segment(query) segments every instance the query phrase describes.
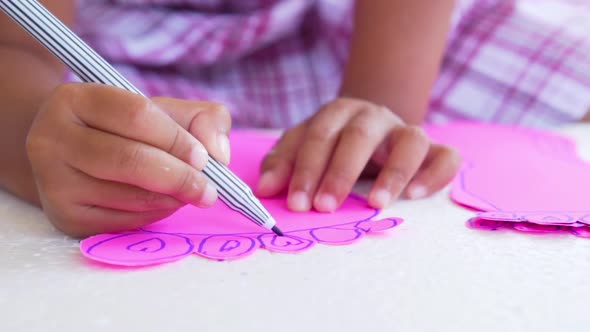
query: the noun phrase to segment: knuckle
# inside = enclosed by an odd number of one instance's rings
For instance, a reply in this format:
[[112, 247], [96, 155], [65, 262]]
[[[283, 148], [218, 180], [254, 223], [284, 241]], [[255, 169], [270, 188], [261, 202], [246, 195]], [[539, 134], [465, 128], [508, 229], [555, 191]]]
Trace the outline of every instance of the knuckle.
[[304, 167], [300, 167], [295, 170], [291, 180], [292, 191], [311, 191], [312, 189], [317, 183], [315, 183], [317, 177], [312, 169]]
[[221, 125], [220, 129], [224, 132], [228, 132], [231, 127], [231, 121], [232, 123], [230, 112], [228, 108], [225, 104], [207, 101], [207, 102], [198, 101], [196, 102], [192, 102], [195, 110], [198, 110], [197, 114], [193, 120], [193, 121], [197, 121], [195, 119], [204, 117], [208, 119], [212, 119], [216, 121], [218, 125]]
[[349, 97], [340, 97], [328, 104], [328, 105], [340, 111], [344, 109], [351, 109], [367, 106], [365, 105], [371, 104], [370, 103], [363, 100]]
[[80, 93], [80, 83], [65, 83], [57, 86], [53, 91], [52, 96], [56, 98], [54, 99], [60, 100], [73, 98], [77, 97]]
[[278, 152], [272, 151], [263, 159], [260, 169], [263, 173], [270, 170], [280, 170], [284, 171], [288, 170], [292, 170], [295, 163], [294, 156], [291, 154], [282, 154]]
[[136, 144], [124, 147], [118, 155], [116, 162], [116, 166], [124, 172], [128, 178], [136, 177], [138, 175], [141, 165], [144, 164], [147, 158], [145, 150], [141, 145]]
[[136, 98], [129, 98], [130, 100], [129, 105], [126, 110], [127, 126], [128, 128], [137, 130], [138, 129], [142, 129], [145, 121], [144, 120], [148, 113], [153, 107], [153, 103], [149, 99], [141, 97]]
[[51, 159], [59, 158], [66, 158], [68, 149], [66, 148], [72, 145], [72, 135], [68, 127], [57, 130], [53, 128], [52, 124], [48, 123], [42, 125], [38, 123], [33, 124], [25, 139], [25, 150], [32, 162], [36, 160], [35, 156], [51, 156]]
[[172, 193], [173, 196], [186, 199], [191, 197], [195, 197], [198, 201], [203, 197], [206, 181], [195, 175], [195, 172], [188, 168], [177, 178], [176, 183], [173, 188]]
[[371, 108], [371, 115], [379, 119], [382, 123], [386, 124], [390, 127], [398, 125], [402, 122], [398, 115], [397, 115], [386, 106], [380, 105], [374, 105]]
[[291, 146], [300, 141], [299, 137], [301, 132], [306, 130], [306, 127], [300, 126], [286, 130], [272, 148], [271, 152], [277, 152], [287, 150]]
[[331, 139], [331, 138], [335, 136], [337, 131], [331, 126], [329, 124], [322, 121], [315, 121], [311, 123], [306, 136], [308, 140], [315, 141], [327, 141]]
[[410, 125], [410, 126], [405, 127], [403, 130], [405, 135], [415, 141], [428, 142], [428, 138], [423, 128], [419, 126]]
[[448, 147], [443, 147], [443, 149], [441, 153], [442, 158], [447, 161], [450, 166], [454, 169], [455, 169], [459, 168], [462, 162], [462, 158], [459, 152], [456, 150], [452, 148]]
[[174, 156], [183, 155], [190, 155], [191, 150], [190, 145], [191, 144], [183, 144], [183, 135], [182, 131], [178, 128], [176, 128], [173, 139], [169, 146], [165, 151], [169, 154], [176, 155]]
[[372, 107], [372, 109], [380, 115], [382, 116], [386, 116], [395, 117], [395, 115], [389, 107], [385, 105], [381, 105], [373, 104]]
[[158, 208], [161, 206], [160, 202], [163, 198], [161, 194], [155, 192], [144, 190], [138, 190], [136, 193], [136, 199], [140, 202], [142, 206], [149, 209], [153, 209]]
[[51, 93], [46, 101], [41, 105], [41, 109], [40, 113], [61, 113], [70, 108], [69, 104], [72, 105], [79, 104], [82, 98], [84, 89], [81, 89], [81, 83], [65, 83], [57, 86]]
[[210, 107], [211, 111], [222, 116], [229, 116], [229, 110], [225, 104], [220, 103], [216, 103], [212, 102]]
[[350, 98], [342, 98], [342, 97], [334, 100], [328, 104], [327, 103], [327, 107], [337, 109], [344, 109], [352, 103], [353, 103], [353, 100]]
[[226, 105], [218, 103], [213, 103], [213, 105], [212, 110], [214, 114], [221, 123], [223, 133], [224, 132], [228, 132], [230, 129], [232, 125], [232, 121], [229, 109]]
[[32, 131], [30, 131], [27, 135], [25, 144], [26, 150], [29, 156], [34, 155], [35, 155], [40, 151], [44, 150], [44, 148], [46, 145], [46, 141], [43, 136], [38, 135]]
[[54, 226], [67, 235], [76, 238], [82, 238], [93, 234], [89, 230], [79, 224], [79, 220], [75, 220], [74, 218], [67, 218], [59, 221], [55, 220], [51, 220]]
[[206, 188], [209, 184], [208, 183], [208, 179], [203, 176], [194, 176], [193, 179], [191, 191], [194, 196], [199, 203], [201, 207], [209, 206], [209, 203], [206, 203]]
[[387, 181], [393, 184], [394, 185], [405, 185], [411, 180], [412, 176], [407, 170], [398, 166], [392, 166], [390, 167], [389, 167], [385, 170], [386, 174]]
[[185, 196], [185, 193], [189, 192], [195, 189], [199, 189], [194, 185], [194, 178], [192, 174], [189, 170], [185, 170], [181, 176], [179, 176], [177, 182], [172, 191], [172, 195], [179, 197]]
[[356, 175], [348, 171], [343, 169], [331, 169], [326, 175], [325, 181], [333, 187], [348, 186], [355, 183], [357, 179]]
[[261, 170], [264, 171], [276, 168], [281, 162], [281, 158], [279, 154], [274, 150], [271, 150], [265, 157], [262, 162], [261, 165]]
[[344, 133], [359, 140], [366, 141], [370, 140], [372, 136], [372, 132], [371, 127], [367, 125], [366, 121], [358, 121], [353, 123], [352, 123], [348, 126], [345, 128]]
[[272, 165], [278, 164], [282, 162], [293, 163], [296, 154], [296, 150], [289, 148], [289, 144], [288, 142], [291, 138], [289, 133], [286, 133], [272, 148], [266, 155], [263, 161], [265, 163]]
[[382, 119], [386, 114], [387, 108], [384, 107], [380, 105], [371, 103], [370, 102], [366, 102], [360, 106], [362, 110], [361, 109], [361, 114], [371, 117], [376, 117]]
[[[44, 211], [50, 221], [57, 229], [70, 236], [77, 238], [85, 237], [92, 234], [88, 226], [89, 222], [84, 215], [78, 215], [75, 211], [79, 210], [75, 208], [61, 209], [57, 208], [55, 209], [44, 207]], [[85, 209], [90, 209], [93, 207], [88, 207]], [[56, 212], [61, 210], [61, 213]]]

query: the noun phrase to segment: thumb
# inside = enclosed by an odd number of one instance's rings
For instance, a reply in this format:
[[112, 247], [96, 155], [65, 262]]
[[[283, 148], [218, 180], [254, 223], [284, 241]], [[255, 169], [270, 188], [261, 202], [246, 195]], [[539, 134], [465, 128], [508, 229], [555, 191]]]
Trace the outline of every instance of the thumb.
[[204, 145], [211, 156], [221, 162], [227, 165], [230, 160], [230, 153], [229, 132], [231, 128], [231, 117], [229, 112], [224, 105], [217, 103], [205, 101], [194, 101], [163, 97], [157, 97], [150, 99], [160, 108]]

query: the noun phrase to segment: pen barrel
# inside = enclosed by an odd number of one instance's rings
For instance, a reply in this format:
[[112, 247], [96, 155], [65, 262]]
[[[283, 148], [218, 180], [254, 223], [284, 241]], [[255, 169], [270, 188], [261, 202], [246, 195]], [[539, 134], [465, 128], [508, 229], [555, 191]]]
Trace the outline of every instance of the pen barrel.
[[275, 224], [274, 220], [254, 195], [250, 187], [241, 180], [224, 165], [210, 156], [208, 162], [203, 172], [213, 183], [216, 187], [220, 198], [226, 205], [232, 209], [241, 213], [255, 223], [264, 228], [271, 229]]
[[[35, 0], [0, 0], [0, 8], [26, 31], [43, 45], [67, 66], [81, 79], [86, 82], [100, 83], [121, 88], [143, 96], [146, 96], [125, 78], [97, 53], [43, 6]], [[274, 220], [254, 195], [249, 187], [224, 165], [210, 156], [207, 165], [203, 172], [216, 186], [220, 199], [232, 209], [239, 212], [258, 225], [270, 229], [275, 225]]]

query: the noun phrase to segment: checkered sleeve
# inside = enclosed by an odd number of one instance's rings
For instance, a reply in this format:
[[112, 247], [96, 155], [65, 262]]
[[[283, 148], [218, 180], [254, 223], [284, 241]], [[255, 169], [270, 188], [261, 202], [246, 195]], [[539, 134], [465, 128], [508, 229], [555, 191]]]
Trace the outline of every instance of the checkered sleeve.
[[457, 119], [480, 120], [501, 123], [511, 123], [535, 126], [548, 126], [580, 120], [590, 109], [590, 7], [590, 2], [574, 0], [464, 0], [459, 3], [455, 17], [453, 30], [443, 62], [441, 72], [433, 90], [429, 120], [435, 122]]

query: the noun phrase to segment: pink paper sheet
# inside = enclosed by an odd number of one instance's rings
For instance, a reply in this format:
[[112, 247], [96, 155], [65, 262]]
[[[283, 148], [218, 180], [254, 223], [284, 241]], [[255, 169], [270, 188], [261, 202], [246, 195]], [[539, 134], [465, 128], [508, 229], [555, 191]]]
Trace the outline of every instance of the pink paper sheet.
[[[199, 209], [192, 206], [186, 206], [171, 216], [137, 231], [115, 234], [101, 234], [81, 241], [81, 252], [90, 259], [114, 265], [137, 266], [156, 264], [177, 260], [193, 253], [203, 257], [218, 260], [228, 260], [246, 257], [261, 247], [274, 252], [289, 253], [300, 252], [311, 249], [316, 243], [334, 245], [342, 245], [354, 243], [367, 234], [378, 233], [394, 227], [403, 221], [398, 218], [377, 219], [378, 210], [369, 208], [363, 198], [351, 195], [337, 212], [328, 214], [314, 212], [304, 213], [294, 213], [287, 210], [284, 196], [271, 199], [263, 199], [262, 202], [277, 221], [285, 236], [279, 237], [255, 225], [244, 217], [219, 202], [210, 209]], [[236, 131], [232, 135], [232, 162], [230, 167], [239, 177], [252, 186], [257, 184], [259, 165], [264, 155], [276, 141], [275, 137], [253, 132]]]
[[432, 126], [427, 129], [433, 140], [456, 147], [463, 155], [463, 166], [452, 185], [451, 198], [457, 203], [481, 211], [478, 217], [468, 222], [471, 227], [487, 229], [508, 228], [530, 232], [569, 231], [577, 235], [584, 234], [589, 230], [584, 227], [590, 224], [590, 201], [585, 190], [590, 187], [590, 165], [577, 157], [574, 141], [544, 131], [488, 124], [466, 123], [453, 123], [443, 126]]

